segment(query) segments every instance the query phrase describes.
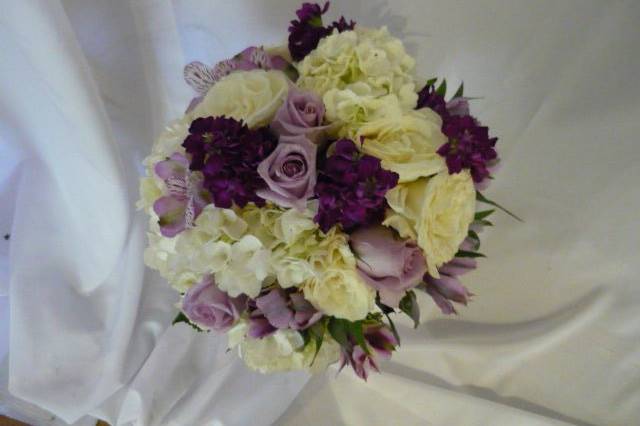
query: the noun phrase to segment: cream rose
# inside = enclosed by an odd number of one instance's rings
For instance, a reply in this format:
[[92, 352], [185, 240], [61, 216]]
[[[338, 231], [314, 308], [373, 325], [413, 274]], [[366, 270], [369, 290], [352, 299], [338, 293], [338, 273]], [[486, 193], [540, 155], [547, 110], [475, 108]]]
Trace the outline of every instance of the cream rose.
[[330, 269], [323, 272], [320, 278], [310, 280], [302, 286], [305, 298], [317, 309], [328, 315], [353, 321], [361, 320], [370, 312], [374, 310], [375, 304], [375, 291], [362, 280], [355, 269]]
[[[396, 228], [400, 234], [413, 233], [425, 254], [429, 274], [434, 277], [440, 277], [437, 268], [453, 258], [460, 245], [467, 235], [469, 226], [473, 219], [475, 211], [475, 189], [470, 173], [466, 170], [450, 176], [446, 171], [440, 173], [429, 179], [424, 178], [407, 184], [402, 184], [387, 193], [386, 198], [393, 212], [389, 214], [383, 224]], [[409, 225], [413, 229], [406, 229]]]
[[361, 151], [381, 159], [383, 167], [399, 174], [399, 183], [408, 182], [435, 174], [445, 169], [446, 165], [443, 158], [436, 152], [439, 147], [446, 142], [446, 136], [440, 131], [441, 125], [441, 119], [437, 114], [426, 108], [397, 116], [387, 114], [383, 117], [364, 124], [358, 129], [355, 140], [362, 141]]
[[191, 119], [202, 117], [224, 115], [245, 121], [250, 128], [267, 125], [271, 121], [286, 96], [288, 89], [288, 80], [282, 72], [273, 70], [267, 71], [257, 69], [249, 71], [240, 71], [232, 73], [217, 82], [207, 93], [202, 101], [189, 115]]

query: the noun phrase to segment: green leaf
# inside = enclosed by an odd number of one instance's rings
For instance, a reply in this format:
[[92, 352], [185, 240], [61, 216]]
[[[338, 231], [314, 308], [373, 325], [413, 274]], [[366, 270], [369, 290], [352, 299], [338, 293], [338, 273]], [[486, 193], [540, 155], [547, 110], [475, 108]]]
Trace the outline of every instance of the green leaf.
[[436, 78], [432, 78], [427, 81], [425, 85], [426, 87], [434, 85], [437, 80], [437, 76]]
[[313, 340], [315, 344], [315, 352], [312, 360], [310, 365], [313, 365], [321, 347], [323, 342], [326, 328], [325, 321], [319, 321], [309, 328], [309, 335]]
[[481, 257], [485, 258], [487, 257], [483, 254], [478, 252], [462, 250], [458, 250], [458, 251], [455, 256], [456, 257], [469, 258], [476, 258]]
[[472, 223], [485, 226], [494, 226], [492, 222], [487, 220], [482, 220], [478, 221], [475, 221]]
[[389, 325], [394, 335], [398, 342], [399, 345], [400, 343], [400, 337], [396, 327], [389, 314], [387, 313], [383, 314], [385, 315], [389, 323]]
[[416, 298], [415, 292], [411, 291], [407, 291], [407, 292], [400, 302], [399, 305], [400, 310], [409, 316], [413, 320], [414, 324], [414, 328], [418, 328], [420, 318], [420, 314], [419, 305]]
[[337, 341], [341, 346], [346, 346], [348, 342], [347, 326], [346, 325], [347, 321], [345, 320], [332, 317], [329, 321], [328, 326], [328, 330], [333, 339]]
[[442, 82], [436, 90], [436, 93], [444, 97], [446, 94], [447, 87], [446, 80], [444, 78]]
[[299, 73], [296, 67], [292, 64], [288, 64], [288, 65], [284, 70], [285, 75], [292, 81], [294, 82], [298, 81]]
[[496, 211], [494, 210], [496, 209], [489, 209], [491, 210], [480, 211], [475, 213], [474, 220], [477, 221], [484, 219], [489, 216]]
[[357, 321], [349, 323], [350, 327], [350, 333], [354, 338], [356, 342], [365, 352], [365, 353], [370, 354], [370, 351], [364, 336], [363, 331], [363, 321]]
[[202, 332], [203, 330], [201, 329], [196, 325], [188, 319], [188, 318], [183, 312], [179, 312], [172, 322], [172, 325], [175, 325], [179, 323], [185, 323], [193, 328], [198, 332]]
[[380, 298], [379, 293], [376, 293], [376, 304], [385, 315], [389, 313], [394, 313], [395, 311], [393, 308], [388, 306], [381, 302]]
[[468, 234], [468, 238], [469, 238], [475, 241], [474, 246], [474, 250], [477, 251], [480, 247], [480, 243], [481, 245], [480, 239], [477, 233], [473, 230], [469, 229]]
[[462, 97], [463, 95], [464, 88], [464, 84], [462, 81], [461, 83], [455, 94], [453, 98], [455, 98]]
[[487, 198], [482, 194], [478, 191], [476, 191], [476, 200], [493, 206], [496, 207], [515, 219], [521, 222], [525, 222], [523, 220], [516, 215], [500, 205], [493, 201]]

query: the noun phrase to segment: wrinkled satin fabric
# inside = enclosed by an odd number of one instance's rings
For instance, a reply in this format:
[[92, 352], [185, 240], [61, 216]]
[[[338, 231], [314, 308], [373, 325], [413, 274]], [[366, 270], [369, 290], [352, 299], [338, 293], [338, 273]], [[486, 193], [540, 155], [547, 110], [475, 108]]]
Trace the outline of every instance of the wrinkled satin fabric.
[[630, 425], [640, 419], [640, 353], [638, 215], [640, 208], [639, 83], [640, 2], [634, 1], [479, 1], [357, 0], [333, 3], [329, 17], [343, 15], [367, 26], [387, 25], [416, 58], [419, 75], [446, 77], [453, 88], [464, 79], [466, 96], [476, 97], [470, 108], [498, 136], [502, 167], [486, 194], [517, 213], [525, 224], [497, 212], [492, 219], [496, 226], [482, 233], [482, 251], [488, 256], [463, 280], [476, 297], [454, 317], [444, 317], [426, 295], [420, 295], [423, 322], [416, 331], [408, 321], [400, 320], [401, 348], [366, 384], [345, 369], [336, 379], [336, 368], [313, 377], [301, 372], [266, 376], [247, 370], [234, 352], [226, 352], [226, 338], [171, 325], [178, 296], [159, 276], [142, 265], [147, 218], [135, 208], [142, 160], [165, 124], [182, 114], [193, 94], [182, 78], [183, 65], [195, 60], [212, 64], [251, 45], [282, 43], [299, 1], [21, 0], [0, 0], [0, 238], [0, 277], [0, 408], [41, 424], [89, 423], [98, 417], [114, 425], [339, 425], [564, 425]]

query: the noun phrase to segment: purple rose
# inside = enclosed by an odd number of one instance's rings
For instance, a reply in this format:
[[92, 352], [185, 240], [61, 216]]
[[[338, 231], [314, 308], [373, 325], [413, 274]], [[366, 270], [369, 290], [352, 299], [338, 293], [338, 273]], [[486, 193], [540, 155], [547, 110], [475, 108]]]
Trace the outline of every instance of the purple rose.
[[280, 136], [297, 136], [301, 135], [305, 136], [312, 142], [318, 144], [328, 126], [323, 126], [322, 123], [325, 112], [325, 108], [321, 99], [313, 93], [298, 90], [295, 86], [291, 86], [286, 100], [277, 112], [275, 117], [271, 125], [272, 129]]
[[217, 287], [212, 276], [207, 276], [198, 284], [190, 288], [184, 297], [182, 303], [182, 310], [187, 317], [194, 323], [206, 329], [211, 329], [222, 332], [227, 331], [236, 321], [242, 312], [246, 309], [247, 301], [246, 295], [233, 298]]
[[422, 250], [412, 242], [398, 238], [391, 229], [377, 225], [366, 228], [362, 228], [354, 232], [350, 237], [351, 246], [356, 256], [358, 272], [365, 282], [378, 291], [382, 302], [390, 307], [397, 307], [400, 300], [408, 289], [415, 287], [422, 282], [422, 278], [426, 271], [426, 263]]
[[268, 188], [261, 189], [256, 192], [259, 197], [273, 202], [283, 207], [294, 207], [302, 211], [306, 206], [306, 201], [313, 195], [316, 182], [316, 146], [303, 135], [292, 137], [281, 137], [278, 146], [269, 156], [260, 163], [257, 170], [259, 175], [267, 184]]

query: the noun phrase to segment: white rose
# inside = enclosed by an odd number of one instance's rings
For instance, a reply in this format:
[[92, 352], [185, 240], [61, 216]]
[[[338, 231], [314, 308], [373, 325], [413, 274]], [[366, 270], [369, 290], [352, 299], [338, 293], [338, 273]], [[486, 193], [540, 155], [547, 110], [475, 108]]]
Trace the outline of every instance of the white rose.
[[[410, 223], [417, 238], [418, 245], [423, 249], [427, 262], [429, 274], [435, 277], [440, 277], [437, 268], [453, 258], [467, 235], [469, 226], [473, 220], [475, 211], [475, 189], [470, 173], [466, 170], [450, 176], [447, 171], [442, 172], [429, 179], [420, 179], [414, 182], [399, 185], [387, 193], [386, 197], [390, 207], [396, 213], [389, 215], [384, 224], [389, 226], [402, 225], [398, 231], [402, 234], [408, 232], [402, 224]], [[395, 214], [405, 218], [405, 222], [396, 218]]]
[[358, 128], [355, 140], [362, 140], [361, 151], [381, 159], [383, 168], [399, 173], [399, 182], [407, 182], [438, 173], [446, 168], [444, 160], [436, 151], [447, 140], [445, 135], [441, 132], [441, 118], [431, 110], [427, 108], [399, 115], [387, 115], [364, 124]]
[[202, 101], [189, 115], [192, 119], [203, 117], [223, 115], [245, 121], [248, 126], [252, 128], [267, 125], [272, 119], [286, 96], [288, 89], [288, 80], [283, 72], [277, 71], [252, 70], [250, 71], [240, 71], [229, 74], [212, 86]]
[[323, 272], [319, 278], [310, 280], [302, 286], [305, 298], [317, 309], [325, 314], [353, 321], [364, 319], [367, 314], [375, 309], [375, 290], [366, 284], [360, 277], [355, 269], [328, 269]]
[[232, 245], [230, 258], [226, 268], [220, 271], [215, 274], [216, 282], [219, 288], [227, 293], [232, 297], [236, 297], [241, 294], [245, 294], [253, 298], [257, 297], [260, 292], [264, 279], [269, 275], [269, 262], [270, 252], [264, 248], [260, 240], [251, 235], [246, 235], [237, 242]]

